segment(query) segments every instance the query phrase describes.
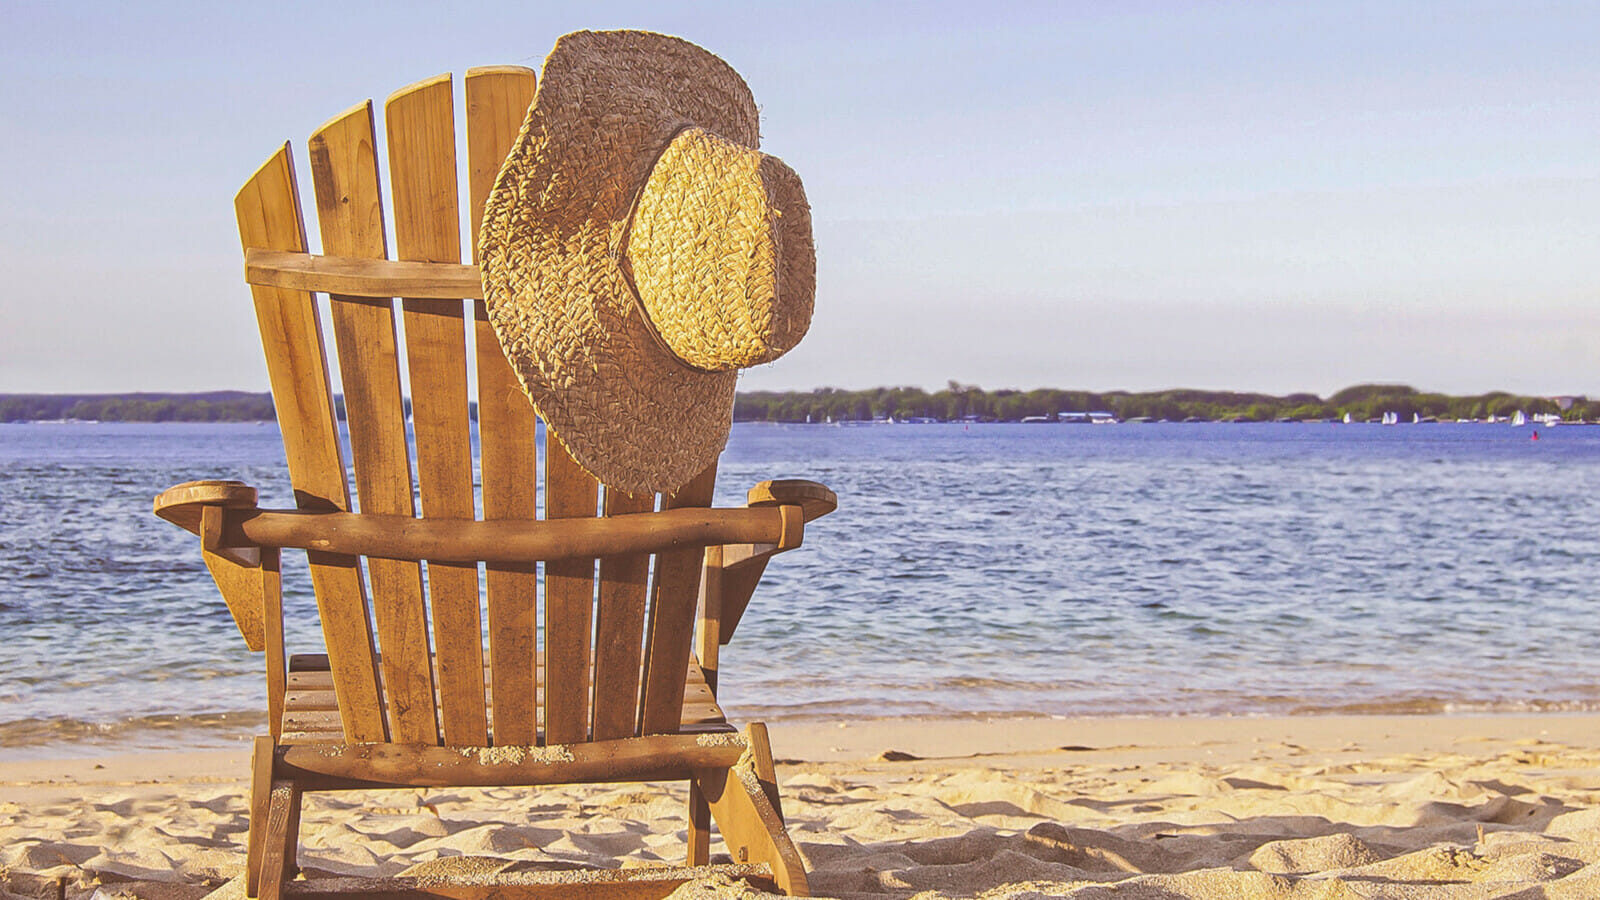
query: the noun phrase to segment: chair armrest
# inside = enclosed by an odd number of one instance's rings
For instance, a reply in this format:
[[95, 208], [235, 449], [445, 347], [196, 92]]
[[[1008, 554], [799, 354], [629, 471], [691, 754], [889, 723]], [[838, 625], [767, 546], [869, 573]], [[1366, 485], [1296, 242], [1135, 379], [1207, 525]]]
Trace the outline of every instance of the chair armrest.
[[256, 653], [266, 649], [266, 609], [264, 605], [264, 573], [260, 548], [222, 548], [219, 541], [224, 509], [254, 509], [257, 501], [257, 490], [239, 481], [197, 481], [177, 485], [155, 498], [154, 514], [202, 538], [202, 557], [248, 648]]
[[183, 483], [170, 488], [158, 495], [154, 501], [154, 515], [200, 536], [204, 508], [208, 506], [236, 509], [253, 509], [257, 507], [258, 493], [256, 489], [240, 481], [226, 480], [203, 480]]
[[800, 505], [804, 514], [804, 519], [808, 523], [835, 510], [838, 504], [836, 494], [825, 486], [813, 481], [794, 479], [762, 481], [747, 492], [747, 507], [762, 507], [786, 505]]
[[405, 560], [511, 563], [609, 557], [682, 548], [744, 543], [773, 545], [782, 550], [801, 544], [805, 514], [797, 502], [736, 509], [682, 508], [607, 518], [512, 520], [435, 519], [316, 510], [264, 510], [254, 507], [254, 490], [237, 482], [192, 482], [173, 488], [156, 498], [156, 514], [201, 536], [204, 549], [217, 552], [256, 547], [294, 548], [339, 554]]
[[[781, 546], [777, 544], [745, 543], [724, 545], [716, 573], [708, 572], [708, 576], [721, 578], [720, 609], [717, 631], [717, 644], [728, 644], [772, 556], [798, 546], [797, 542], [792, 546]], [[764, 481], [751, 488], [747, 495], [748, 507], [799, 506], [807, 523], [830, 513], [837, 509], [837, 495], [821, 483], [806, 480], [788, 479]]]
[[[764, 481], [751, 488], [747, 493], [747, 508], [765, 508], [787, 506], [797, 506], [801, 509], [804, 523], [808, 523], [837, 509], [837, 497], [829, 488], [817, 482], [791, 479]], [[724, 545], [723, 568], [731, 570], [758, 564], [764, 566], [766, 560], [774, 554], [798, 547], [801, 543], [797, 540], [788, 545], [751, 543]]]

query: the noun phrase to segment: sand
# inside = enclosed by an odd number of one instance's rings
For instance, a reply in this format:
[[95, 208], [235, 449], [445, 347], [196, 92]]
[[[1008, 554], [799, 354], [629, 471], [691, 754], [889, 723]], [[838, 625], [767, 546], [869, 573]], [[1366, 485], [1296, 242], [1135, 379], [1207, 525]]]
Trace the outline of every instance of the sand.
[[[1520, 898], [1600, 898], [1600, 716], [891, 721], [773, 727], [786, 815], [818, 896], [950, 898]], [[89, 759], [0, 763], [0, 898], [124, 896], [158, 900], [241, 897], [247, 751], [146, 754]], [[408, 790], [308, 796], [302, 830], [302, 866], [334, 873], [387, 875], [449, 856], [486, 856], [551, 866], [666, 864], [682, 859], [684, 790], [676, 784], [547, 789]], [[707, 881], [683, 887], [677, 896], [722, 899], [749, 895], [740, 885]]]

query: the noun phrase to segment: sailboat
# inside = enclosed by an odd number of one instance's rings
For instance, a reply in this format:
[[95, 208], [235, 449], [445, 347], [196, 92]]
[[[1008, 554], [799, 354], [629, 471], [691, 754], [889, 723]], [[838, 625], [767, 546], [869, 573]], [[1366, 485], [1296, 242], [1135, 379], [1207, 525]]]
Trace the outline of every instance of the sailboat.
[[1346, 412], [1342, 418], [1343, 424], [1352, 424], [1352, 417], [1350, 413]]
[[1519, 409], [1512, 417], [1511, 422], [1512, 426], [1523, 426], [1527, 424], [1527, 419], [1523, 410]]
[[1381, 424], [1386, 425], [1395, 425], [1398, 421], [1398, 414], [1392, 411], [1387, 411], [1382, 414]]

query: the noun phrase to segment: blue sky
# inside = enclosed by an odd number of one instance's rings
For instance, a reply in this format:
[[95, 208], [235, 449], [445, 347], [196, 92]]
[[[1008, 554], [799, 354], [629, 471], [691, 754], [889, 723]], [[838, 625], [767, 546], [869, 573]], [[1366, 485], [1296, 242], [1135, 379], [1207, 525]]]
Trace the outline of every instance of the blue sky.
[[550, 3], [490, 4], [7, 4], [0, 36], [0, 172], [5, 172], [0, 244], [0, 391], [264, 389], [266, 383], [230, 212], [232, 192], [284, 139], [295, 143], [348, 106], [441, 72], [500, 62], [538, 66], [558, 35], [578, 28], [641, 27], [682, 35], [721, 55], [745, 76], [763, 110], [764, 147], [799, 171], [813, 203], [820, 269], [816, 319], [808, 340], [784, 359], [746, 374], [747, 389], [892, 384], [1154, 389], [1175, 386], [1326, 394], [1357, 381], [1400, 381], [1435, 390], [1600, 394], [1600, 53], [1600, 5], [1531, 3], [1142, 3], [978, 4]]

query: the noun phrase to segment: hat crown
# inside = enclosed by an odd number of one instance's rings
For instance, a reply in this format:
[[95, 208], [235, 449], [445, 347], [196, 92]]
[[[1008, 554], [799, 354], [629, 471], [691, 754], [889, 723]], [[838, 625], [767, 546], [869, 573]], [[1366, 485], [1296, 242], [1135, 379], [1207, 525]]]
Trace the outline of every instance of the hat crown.
[[[540, 416], [576, 462], [610, 488], [636, 493], [672, 491], [714, 464], [730, 433], [739, 360], [767, 361], [793, 346], [809, 325], [815, 274], [809, 213], [798, 179], [778, 160], [757, 154], [759, 114], [747, 85], [725, 61], [686, 41], [657, 33], [578, 32], [562, 37], [546, 61], [536, 96], [486, 201], [477, 249], [489, 319], [509, 363]], [[673, 227], [689, 235], [705, 231], [706, 252], [723, 245], [747, 247], [752, 255], [738, 263], [712, 252], [730, 285], [703, 287], [698, 294], [678, 271], [696, 266], [671, 252]], [[654, 166], [689, 125], [706, 131], [678, 148], [707, 154], [680, 169], [671, 161], [657, 174]], [[735, 183], [731, 198], [680, 207], [696, 184]], [[646, 246], [626, 246], [642, 198]], [[726, 351], [694, 353], [724, 331]], [[740, 156], [739, 179], [717, 166]], [[635, 267], [645, 283], [648, 304], [629, 272]], [[653, 323], [653, 314], [679, 349], [675, 352]], [[662, 177], [645, 198], [652, 173]]]
[[815, 266], [809, 211], [799, 178], [782, 161], [698, 127], [683, 127], [662, 151], [640, 191], [626, 240], [626, 265], [650, 325], [672, 354], [691, 367], [707, 371], [729, 371], [774, 360], [797, 344], [809, 327], [814, 295]]

